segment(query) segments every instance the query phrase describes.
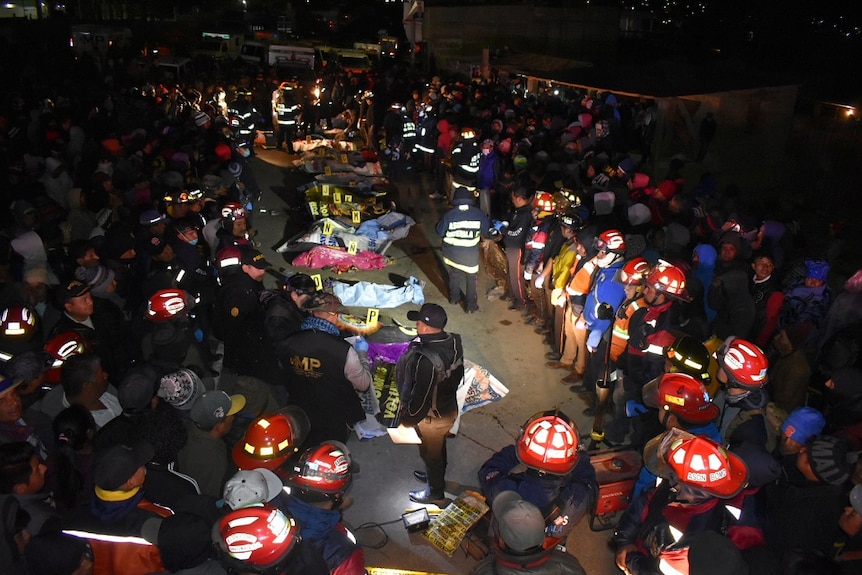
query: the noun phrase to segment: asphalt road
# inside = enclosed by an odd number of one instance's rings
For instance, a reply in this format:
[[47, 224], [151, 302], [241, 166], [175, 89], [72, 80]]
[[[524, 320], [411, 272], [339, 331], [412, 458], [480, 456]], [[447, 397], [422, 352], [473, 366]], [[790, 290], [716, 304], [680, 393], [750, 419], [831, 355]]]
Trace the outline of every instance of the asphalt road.
[[[587, 405], [559, 381], [567, 372], [545, 368], [544, 354], [548, 349], [531, 326], [524, 325], [518, 312], [508, 310], [506, 302], [481, 297], [495, 285], [484, 273], [480, 273], [480, 312], [468, 316], [460, 307], [449, 304], [439, 259], [440, 241], [433, 228], [446, 206], [427, 198], [432, 180], [426, 176], [400, 186], [400, 203], [417, 222], [408, 237], [392, 245], [386, 253], [391, 261], [385, 270], [350, 273], [332, 278], [388, 283], [390, 272], [424, 281], [426, 301], [442, 305], [450, 315], [447, 330], [462, 334], [466, 358], [488, 369], [510, 390], [506, 398], [468, 412], [462, 418], [459, 434], [448, 442], [447, 493], [452, 499], [465, 489], [478, 490], [477, 472], [481, 463], [497, 450], [515, 441], [521, 424], [539, 410], [560, 409], [576, 421], [582, 434], [589, 432], [591, 422], [581, 413]], [[394, 444], [387, 436], [361, 441], [353, 436], [347, 446], [362, 468], [355, 477], [351, 492], [354, 502], [343, 517], [365, 549], [366, 565], [454, 575], [467, 575], [477, 561], [459, 550], [450, 558], [417, 533], [408, 534], [400, 519], [405, 510], [417, 507], [408, 499], [407, 492], [422, 487], [414, 479], [411, 471], [422, 467], [416, 446]], [[263, 196], [254, 218], [262, 250], [280, 271], [296, 271], [270, 248], [296, 232], [307, 220], [303, 212], [287, 208], [300, 201], [295, 187], [311, 179], [291, 166], [296, 156], [289, 156], [283, 151], [258, 149], [253, 165]], [[592, 532], [585, 517], [575, 529], [567, 543], [568, 551], [577, 556], [589, 575], [619, 574], [607, 545], [610, 531]], [[407, 305], [380, 312], [407, 325]], [[265, 281], [270, 287], [277, 281], [270, 276]], [[364, 317], [364, 308], [354, 311]]]

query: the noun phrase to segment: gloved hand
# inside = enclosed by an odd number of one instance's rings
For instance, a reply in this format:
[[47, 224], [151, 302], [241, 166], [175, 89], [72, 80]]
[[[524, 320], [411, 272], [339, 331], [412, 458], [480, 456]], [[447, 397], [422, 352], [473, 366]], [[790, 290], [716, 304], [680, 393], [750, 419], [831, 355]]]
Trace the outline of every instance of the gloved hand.
[[523, 276], [524, 280], [530, 281], [529, 280], [531, 279], [532, 275], [532, 273], [528, 271], [524, 271]]
[[504, 221], [492, 220], [492, 228], [499, 232], [501, 231], [504, 226]]
[[630, 418], [636, 417], [641, 414], [646, 414], [647, 410], [646, 406], [634, 400], [628, 400], [625, 405], [626, 416]]
[[200, 343], [203, 342], [204, 338], [204, 333], [201, 328], [197, 328], [193, 333], [194, 338], [196, 342]]
[[543, 275], [538, 275], [534, 283], [536, 289], [542, 289], [545, 281], [545, 276]]
[[367, 341], [362, 336], [358, 336], [355, 340], [353, 344], [354, 349], [358, 353], [367, 353], [369, 346]]

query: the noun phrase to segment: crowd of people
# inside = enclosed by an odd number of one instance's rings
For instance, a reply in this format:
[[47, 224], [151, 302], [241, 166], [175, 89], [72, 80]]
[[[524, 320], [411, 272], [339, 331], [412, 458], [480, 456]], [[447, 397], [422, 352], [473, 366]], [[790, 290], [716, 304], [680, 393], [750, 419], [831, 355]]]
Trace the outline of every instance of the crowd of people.
[[[260, 251], [252, 216], [261, 191], [254, 174], [254, 114], [246, 89], [229, 97], [216, 86], [149, 86], [100, 94], [98, 102], [52, 90], [11, 96], [0, 127], [4, 211], [0, 407], [1, 562], [27, 573], [364, 573], [363, 553], [340, 521], [356, 466], [346, 445], [352, 426], [366, 417], [359, 397], [372, 385], [366, 341], [344, 339], [336, 322], [342, 303], [299, 272], [272, 290], [262, 286], [269, 263]], [[596, 417], [589, 441], [643, 448], [645, 465], [636, 494], [613, 536], [618, 566], [626, 573], [705, 573], [718, 555], [738, 573], [834, 572], [855, 557], [862, 528], [862, 471], [855, 455], [862, 448], [861, 271], [837, 283], [841, 230], [836, 222], [830, 245], [816, 253], [804, 234], [705, 173], [695, 187], [686, 185], [679, 159], [660, 178], [648, 171], [656, 111], [652, 104], [584, 90], [527, 95], [517, 81], [427, 83], [385, 75], [346, 79], [356, 93], [339, 101], [369, 152], [378, 152], [394, 182], [434, 181], [433, 200], [452, 204], [438, 226], [452, 303], [480, 312], [480, 267], [496, 280], [495, 292], [548, 344], [546, 369], [567, 372], [561, 381], [584, 400], [587, 415]], [[576, 559], [556, 548], [596, 503], [596, 476], [574, 421], [559, 411], [529, 417], [518, 439], [476, 470], [495, 517], [488, 529], [493, 554], [476, 572], [583, 573]], [[438, 306], [413, 312], [419, 335], [402, 387], [402, 424], [417, 427], [425, 469], [414, 474], [426, 487], [409, 495], [421, 504], [445, 498], [446, 440], [456, 409], [453, 392], [463, 371], [460, 337], [446, 332], [447, 313]], [[322, 133], [335, 115], [330, 100], [323, 118], [293, 120]], [[414, 196], [404, 209], [423, 209]]]

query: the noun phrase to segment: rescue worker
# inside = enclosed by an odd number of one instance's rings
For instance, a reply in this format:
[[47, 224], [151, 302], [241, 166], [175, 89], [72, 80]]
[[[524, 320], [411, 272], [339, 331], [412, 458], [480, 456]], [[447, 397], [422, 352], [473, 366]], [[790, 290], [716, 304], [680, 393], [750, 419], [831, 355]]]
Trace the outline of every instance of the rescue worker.
[[[532, 303], [533, 313], [527, 319], [527, 323], [535, 325], [537, 333], [544, 334], [549, 332], [548, 324], [550, 307], [549, 302], [550, 290], [545, 290], [545, 282], [550, 275], [553, 257], [561, 250], [563, 239], [555, 213], [557, 205], [551, 193], [539, 191], [534, 197], [532, 203], [533, 223], [525, 240], [523, 259], [524, 269], [523, 278], [527, 285], [526, 290]], [[550, 267], [545, 269], [546, 264]]]
[[301, 112], [301, 106], [297, 99], [296, 92], [290, 82], [283, 82], [272, 92], [272, 103], [273, 125], [275, 133], [275, 149], [280, 150], [283, 143], [288, 153], [295, 154], [293, 143], [296, 136], [298, 118]]
[[723, 443], [733, 448], [745, 442], [758, 446], [770, 453], [777, 447], [777, 434], [767, 420], [766, 409], [769, 399], [767, 390], [769, 361], [761, 349], [749, 341], [730, 336], [715, 353], [720, 367], [715, 377], [723, 386], [716, 396], [716, 403], [722, 410], [719, 426]]
[[246, 88], [240, 87], [236, 93], [236, 98], [228, 106], [228, 115], [231, 128], [233, 130], [236, 141], [238, 147], [245, 148], [253, 155], [254, 139], [256, 135], [256, 128], [259, 121], [259, 113], [250, 100], [251, 92]]
[[[678, 322], [678, 310], [674, 303], [678, 301], [686, 301], [688, 297], [685, 275], [679, 268], [660, 260], [646, 277], [643, 292], [643, 300], [646, 306], [634, 313], [630, 320], [628, 330], [629, 338], [625, 354], [625, 401], [632, 400], [642, 404], [642, 390], [645, 385], [663, 372], [665, 362], [664, 349], [673, 343], [675, 337], [671, 330]], [[654, 416], [650, 415], [644, 409], [632, 419], [632, 441], [634, 445], [641, 445], [652, 436], [652, 431], [657, 431], [657, 423]]]
[[493, 500], [505, 491], [515, 491], [522, 498], [539, 508], [545, 520], [545, 547], [553, 547], [566, 538], [580, 520], [595, 504], [598, 493], [595, 470], [591, 464], [589, 454], [578, 449], [579, 441], [577, 425], [561, 411], [552, 410], [537, 413], [527, 420], [516, 443], [505, 447], [493, 455], [481, 466], [478, 475], [482, 491], [488, 500]]
[[308, 317], [308, 311], [303, 307], [317, 292], [316, 285], [309, 275], [302, 273], [297, 273], [285, 279], [281, 290], [266, 290], [260, 293], [260, 299], [264, 309], [264, 325], [267, 336], [273, 346], [288, 336], [300, 330], [302, 322]]
[[242, 507], [224, 515], [213, 528], [212, 535], [222, 565], [232, 573], [278, 575], [329, 575], [330, 571], [320, 552], [300, 537], [300, 528], [297, 521], [269, 503], [258, 506]]
[[467, 188], [460, 187], [455, 190], [452, 202], [454, 207], [443, 215], [442, 219], [436, 224], [436, 231], [442, 238], [443, 258], [449, 277], [449, 304], [458, 305], [461, 300], [461, 288], [465, 283], [465, 312], [470, 313], [478, 312], [478, 277], [480, 254], [480, 238], [488, 234], [489, 224], [487, 217], [474, 205], [475, 197]]
[[452, 188], [453, 192], [459, 188], [465, 188], [472, 194], [477, 194], [477, 178], [481, 154], [474, 129], [469, 127], [463, 127], [460, 133], [460, 139], [453, 147], [450, 155]]
[[551, 352], [545, 355], [549, 361], [545, 366], [552, 367], [559, 361], [564, 344], [564, 323], [568, 301], [565, 292], [565, 287], [571, 279], [571, 275], [580, 260], [586, 252], [577, 240], [576, 233], [584, 227], [583, 220], [573, 209], [557, 215], [564, 242], [562, 246], [550, 265], [550, 271], [549, 286], [551, 290], [550, 303], [552, 307], [553, 329], [551, 336]]
[[302, 323], [301, 330], [277, 344], [279, 359], [291, 376], [287, 383], [288, 391], [293, 402], [304, 410], [312, 424], [308, 443], [313, 444], [328, 440], [346, 442], [350, 434], [350, 426], [366, 419], [359, 395], [369, 389], [372, 380], [367, 352], [367, 342], [361, 337], [352, 345], [340, 337], [339, 329], [336, 324], [338, 314], [346, 311], [339, 298], [330, 293], [316, 293], [306, 304], [305, 309], [311, 313]]
[[752, 493], [746, 490], [749, 472], [743, 460], [705, 436], [694, 436], [680, 429], [672, 429], [650, 441], [645, 450], [645, 462], [652, 472], [664, 480], [654, 489], [643, 492], [635, 498], [623, 514], [613, 535], [612, 542], [616, 549], [616, 565], [627, 574], [636, 575], [671, 572], [683, 575], [697, 574], [689, 569], [688, 552], [692, 541], [703, 531], [714, 531], [727, 536], [740, 550], [762, 545], [766, 541], [755, 508]]
[[500, 217], [502, 208], [500, 199], [497, 193], [497, 184], [502, 177], [503, 163], [496, 151], [494, 141], [487, 139], [481, 143], [479, 166], [477, 173], [477, 183], [480, 209], [490, 218]]

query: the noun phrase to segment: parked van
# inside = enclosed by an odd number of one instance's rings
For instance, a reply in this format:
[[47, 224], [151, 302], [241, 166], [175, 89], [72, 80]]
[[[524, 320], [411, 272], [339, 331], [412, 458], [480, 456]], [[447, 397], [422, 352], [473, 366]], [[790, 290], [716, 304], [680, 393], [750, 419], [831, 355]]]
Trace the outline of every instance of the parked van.
[[301, 46], [294, 46], [273, 45], [269, 47], [268, 58], [268, 65], [281, 68], [302, 68], [315, 70], [319, 63], [316, 50], [314, 48]]
[[347, 72], [361, 73], [371, 70], [372, 66], [371, 60], [365, 52], [361, 50], [353, 50], [339, 49], [337, 51], [338, 63], [341, 68]]
[[268, 64], [269, 56], [269, 45], [265, 43], [254, 41], [245, 41], [240, 48], [240, 57], [243, 61], [251, 64], [255, 64], [262, 67]]
[[243, 36], [238, 34], [214, 32], [202, 32], [201, 41], [193, 51], [193, 56], [208, 56], [217, 60], [221, 60], [227, 58], [232, 59], [237, 58], [240, 54], [240, 49], [243, 43]]
[[156, 66], [159, 76], [159, 81], [165, 83], [181, 83], [187, 81], [192, 71], [192, 62], [191, 58], [185, 57], [164, 57], [156, 60]]

